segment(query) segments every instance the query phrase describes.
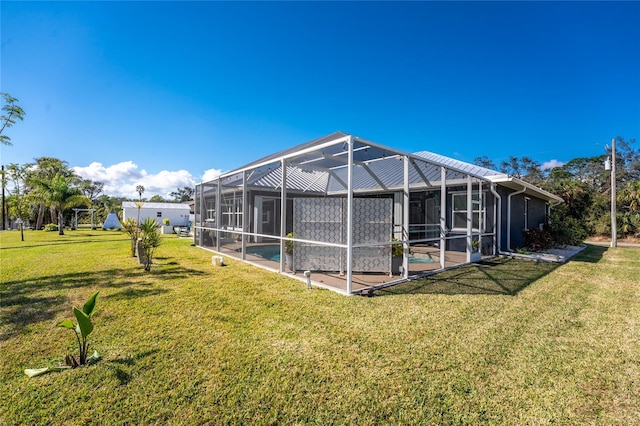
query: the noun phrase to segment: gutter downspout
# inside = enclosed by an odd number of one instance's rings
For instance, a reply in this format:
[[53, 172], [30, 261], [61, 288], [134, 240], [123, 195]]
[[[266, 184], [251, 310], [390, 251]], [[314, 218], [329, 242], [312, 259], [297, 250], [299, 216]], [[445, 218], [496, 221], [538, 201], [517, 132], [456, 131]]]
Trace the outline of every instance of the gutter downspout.
[[509, 194], [507, 198], [507, 248], [508, 252], [512, 252], [511, 245], [511, 200], [514, 195], [518, 195], [525, 192], [527, 188], [523, 186], [522, 190], [517, 191]]
[[492, 181], [490, 184], [490, 191], [496, 198], [498, 202], [497, 214], [494, 216], [494, 220], [497, 226], [495, 226], [496, 232], [496, 242], [494, 245], [494, 253], [499, 254], [501, 251], [501, 230], [502, 224], [501, 220], [502, 204], [501, 195], [495, 190], [495, 185]]

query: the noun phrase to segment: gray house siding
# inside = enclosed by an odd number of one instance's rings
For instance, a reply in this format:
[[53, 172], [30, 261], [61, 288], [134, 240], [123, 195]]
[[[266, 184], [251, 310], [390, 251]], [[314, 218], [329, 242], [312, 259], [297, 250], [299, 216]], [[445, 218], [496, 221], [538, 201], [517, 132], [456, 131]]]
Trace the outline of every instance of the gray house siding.
[[[502, 224], [501, 247], [503, 251], [514, 250], [524, 246], [524, 239], [523, 230], [529, 229], [539, 228], [540, 224], [544, 224], [546, 220], [547, 202], [539, 198], [526, 194], [518, 194], [511, 197], [511, 215], [510, 228], [506, 229], [509, 223], [508, 218], [508, 195], [517, 191], [501, 187], [497, 190], [502, 198]], [[507, 232], [510, 232], [510, 248], [508, 244]]]

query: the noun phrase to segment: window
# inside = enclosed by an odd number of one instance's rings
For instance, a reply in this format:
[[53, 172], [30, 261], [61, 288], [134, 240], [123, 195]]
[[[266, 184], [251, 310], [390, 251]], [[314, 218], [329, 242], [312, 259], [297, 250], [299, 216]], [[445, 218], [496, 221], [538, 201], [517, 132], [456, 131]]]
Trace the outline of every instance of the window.
[[[467, 193], [465, 192], [452, 193], [452, 228], [459, 230], [467, 230]], [[485, 231], [486, 217], [485, 196], [480, 197], [478, 191], [472, 191], [472, 228], [474, 232]]]
[[206, 217], [205, 219], [209, 221], [215, 221], [216, 217], [215, 210], [215, 206], [216, 202], [215, 199], [213, 200], [207, 200], [206, 203]]
[[157, 217], [162, 217], [162, 212], [157, 212]]

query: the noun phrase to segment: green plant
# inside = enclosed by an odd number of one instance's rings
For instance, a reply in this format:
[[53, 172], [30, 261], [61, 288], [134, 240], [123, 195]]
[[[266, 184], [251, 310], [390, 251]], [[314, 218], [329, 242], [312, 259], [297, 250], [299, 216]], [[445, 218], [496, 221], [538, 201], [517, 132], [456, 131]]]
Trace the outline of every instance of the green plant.
[[[286, 240], [285, 243], [285, 253], [290, 254], [292, 254], [294, 249], [294, 241], [290, 240]], [[286, 235], [286, 238], [295, 238], [295, 236], [293, 232], [291, 232]]]
[[48, 224], [43, 227], [44, 231], [49, 232], [54, 231], [58, 231], [58, 225], [51, 223]]
[[480, 245], [480, 241], [475, 239], [473, 240], [472, 241], [472, 252], [476, 253], [479, 252]]
[[169, 218], [165, 218], [163, 219], [163, 223], [165, 226], [169, 226], [170, 224], [170, 220]]
[[73, 330], [76, 336], [79, 348], [79, 356], [77, 360], [73, 355], [67, 354], [65, 358], [65, 364], [74, 368], [80, 365], [84, 365], [98, 357], [97, 351], [91, 357], [87, 357], [89, 344], [87, 338], [94, 328], [91, 318], [94, 312], [97, 297], [100, 292], [95, 292], [87, 301], [81, 310], [74, 306], [73, 311], [78, 324], [74, 324], [70, 318], [57, 323], [57, 326]]
[[548, 249], [554, 246], [554, 240], [550, 232], [546, 230], [542, 230], [535, 228], [523, 231], [524, 240], [524, 244], [526, 248], [532, 251], [538, 251]]
[[140, 230], [138, 226], [138, 222], [132, 218], [127, 218], [125, 221], [121, 222], [122, 228], [130, 237], [130, 242], [131, 256], [134, 257], [136, 256], [136, 246], [139, 236]]
[[392, 241], [397, 242], [399, 243], [392, 244], [392, 257], [403, 257], [404, 253], [404, 251], [403, 244], [398, 242], [399, 241], [397, 238], [393, 238]]
[[161, 244], [161, 238], [159, 232], [159, 224], [152, 218], [148, 218], [140, 225], [141, 236], [138, 241], [139, 255], [145, 271], [149, 271], [156, 248]]

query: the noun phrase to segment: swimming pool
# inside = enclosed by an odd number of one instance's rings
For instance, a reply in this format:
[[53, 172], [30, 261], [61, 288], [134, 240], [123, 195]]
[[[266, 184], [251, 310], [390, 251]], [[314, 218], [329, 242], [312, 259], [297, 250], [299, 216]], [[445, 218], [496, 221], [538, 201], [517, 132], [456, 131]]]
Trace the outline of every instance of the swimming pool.
[[[246, 248], [246, 253], [248, 254], [257, 256], [267, 260], [278, 262], [280, 261], [280, 245], [260, 245], [258, 246], [250, 246]], [[435, 259], [428, 257], [424, 257], [420, 256], [410, 255], [409, 258], [409, 263], [415, 264], [418, 263], [433, 263]]]
[[410, 255], [409, 258], [409, 263], [414, 263], [412, 264], [421, 263], [433, 263], [434, 259], [430, 257], [424, 257], [420, 256]]
[[264, 258], [264, 259], [279, 262], [280, 260], [280, 245], [261, 245], [259, 246], [251, 246], [246, 248], [246, 253], [252, 255]]

